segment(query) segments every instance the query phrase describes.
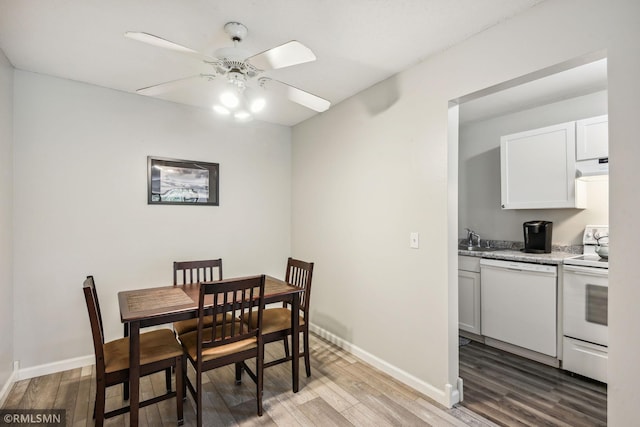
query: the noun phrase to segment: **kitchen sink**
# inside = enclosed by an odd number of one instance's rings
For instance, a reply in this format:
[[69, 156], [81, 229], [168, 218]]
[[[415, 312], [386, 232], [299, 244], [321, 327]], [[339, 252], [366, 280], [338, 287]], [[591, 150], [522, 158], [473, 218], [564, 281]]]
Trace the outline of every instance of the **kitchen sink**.
[[498, 248], [489, 247], [485, 247], [471, 246], [471, 247], [463, 245], [459, 245], [458, 248], [459, 250], [463, 250], [475, 252], [485, 252], [496, 251], [500, 249]]

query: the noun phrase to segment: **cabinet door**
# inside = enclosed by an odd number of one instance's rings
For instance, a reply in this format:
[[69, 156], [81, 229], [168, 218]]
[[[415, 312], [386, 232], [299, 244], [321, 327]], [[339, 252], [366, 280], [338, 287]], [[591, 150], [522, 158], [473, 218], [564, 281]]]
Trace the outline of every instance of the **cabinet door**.
[[458, 276], [459, 310], [459, 329], [477, 334], [481, 334], [480, 323], [480, 273], [458, 270]]
[[584, 208], [583, 194], [576, 194], [575, 163], [575, 122], [561, 124], [501, 137], [500, 153], [501, 159], [501, 204], [503, 209], [577, 208]]
[[604, 115], [587, 119], [580, 120], [576, 122], [576, 158], [578, 161], [583, 160], [595, 159], [608, 157], [608, 116]]

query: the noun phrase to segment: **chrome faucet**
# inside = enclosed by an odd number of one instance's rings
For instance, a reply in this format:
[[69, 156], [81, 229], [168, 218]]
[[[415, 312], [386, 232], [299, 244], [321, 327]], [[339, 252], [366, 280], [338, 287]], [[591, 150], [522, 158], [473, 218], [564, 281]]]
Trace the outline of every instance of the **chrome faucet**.
[[473, 247], [473, 241], [474, 237], [475, 237], [478, 248], [482, 245], [480, 244], [481, 240], [479, 234], [468, 228], [465, 228], [466, 232], [467, 230], [467, 235], [468, 247]]

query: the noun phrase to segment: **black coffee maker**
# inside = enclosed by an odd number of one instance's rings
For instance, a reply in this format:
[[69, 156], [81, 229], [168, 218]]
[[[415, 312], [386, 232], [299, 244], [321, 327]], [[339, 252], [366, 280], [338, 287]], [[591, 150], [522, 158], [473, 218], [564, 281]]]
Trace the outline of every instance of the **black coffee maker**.
[[524, 241], [524, 252], [533, 253], [551, 253], [552, 229], [552, 222], [548, 221], [536, 220], [538, 221], [528, 221], [523, 223]]

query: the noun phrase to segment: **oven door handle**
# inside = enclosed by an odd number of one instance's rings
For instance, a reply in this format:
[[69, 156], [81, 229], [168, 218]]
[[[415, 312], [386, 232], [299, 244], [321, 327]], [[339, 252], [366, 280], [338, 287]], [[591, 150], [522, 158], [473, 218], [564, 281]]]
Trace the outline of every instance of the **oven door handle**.
[[564, 265], [564, 271], [587, 276], [600, 277], [608, 277], [608, 269], [594, 268], [584, 267], [570, 266]]

